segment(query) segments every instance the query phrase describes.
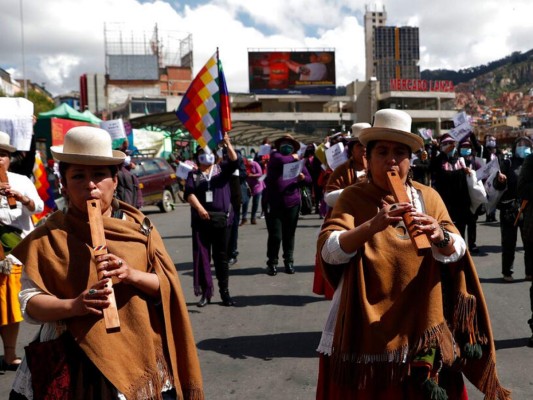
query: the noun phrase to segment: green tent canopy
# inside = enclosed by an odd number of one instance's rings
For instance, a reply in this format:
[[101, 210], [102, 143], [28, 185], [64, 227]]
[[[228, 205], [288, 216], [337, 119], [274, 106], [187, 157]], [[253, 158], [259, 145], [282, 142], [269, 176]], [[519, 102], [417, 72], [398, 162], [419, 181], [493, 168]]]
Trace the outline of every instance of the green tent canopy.
[[100, 121], [97, 117], [91, 114], [93, 116], [86, 115], [77, 111], [65, 103], [64, 103], [52, 110], [47, 112], [43, 112], [39, 113], [38, 119], [42, 119], [59, 118], [82, 121], [98, 125]]
[[99, 125], [102, 120], [95, 115], [90, 111], [89, 110], [85, 110], [82, 114], [83, 115], [88, 118], [89, 118], [91, 123]]

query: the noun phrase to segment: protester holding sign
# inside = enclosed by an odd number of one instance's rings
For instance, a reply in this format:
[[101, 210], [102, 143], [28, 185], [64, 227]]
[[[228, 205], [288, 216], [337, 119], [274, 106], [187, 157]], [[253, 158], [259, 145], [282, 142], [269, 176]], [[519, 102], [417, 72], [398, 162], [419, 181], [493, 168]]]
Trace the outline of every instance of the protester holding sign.
[[[500, 161], [501, 172], [494, 178], [493, 183], [495, 189], [504, 191], [498, 204], [498, 208], [500, 211], [500, 223], [502, 254], [502, 273], [504, 281], [511, 282], [514, 280], [513, 275], [514, 271], [513, 264], [514, 263], [518, 229], [520, 228], [522, 240], [524, 240], [521, 221], [515, 226], [515, 222], [521, 203], [521, 199], [518, 193], [518, 178], [525, 158], [532, 153], [533, 142], [527, 137], [520, 137], [513, 144], [511, 157]], [[533, 247], [524, 245], [525, 280], [531, 280], [533, 272]]]
[[[468, 189], [467, 176], [470, 172], [464, 161], [460, 156], [456, 140], [448, 134], [443, 134], [440, 139], [440, 153], [431, 161], [430, 168], [432, 175], [435, 188], [442, 198], [446, 206], [454, 224], [465, 239], [466, 227], [472, 217], [472, 213], [470, 209], [471, 201]], [[469, 234], [468, 243], [470, 249], [476, 252], [475, 241], [475, 237]]]
[[[263, 207], [268, 232], [267, 249], [267, 274], [273, 276], [277, 274], [278, 257], [280, 246], [282, 244], [285, 272], [291, 274], [295, 273], [293, 256], [294, 250], [295, 234], [300, 208], [300, 185], [309, 185], [311, 181], [311, 176], [304, 165], [295, 165], [300, 162], [297, 153], [301, 145], [288, 134], [274, 141], [275, 151], [272, 152], [267, 167], [267, 175], [265, 181], [266, 186], [263, 192]], [[296, 176], [289, 179], [284, 179], [284, 174], [288, 175], [288, 168], [293, 164], [302, 170]]]

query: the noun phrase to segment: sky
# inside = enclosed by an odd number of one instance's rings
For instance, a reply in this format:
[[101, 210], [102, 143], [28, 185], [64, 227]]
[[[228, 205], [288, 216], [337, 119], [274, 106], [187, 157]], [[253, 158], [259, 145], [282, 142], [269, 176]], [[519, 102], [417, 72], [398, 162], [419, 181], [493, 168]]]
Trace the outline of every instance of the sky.
[[105, 54], [104, 25], [123, 24], [124, 31], [150, 32], [156, 26], [170, 38], [180, 39], [192, 34], [194, 75], [219, 47], [229, 92], [248, 92], [247, 50], [298, 50], [326, 48], [335, 50], [337, 87], [365, 77], [364, 38], [363, 17], [366, 9], [380, 11], [385, 7], [388, 26], [414, 26], [419, 28], [420, 46], [420, 69], [461, 69], [482, 65], [509, 55], [516, 51], [525, 52], [533, 48], [533, 0], [469, 0], [397, 0], [381, 1], [345, 0], [171, 0], [164, 1], [129, 0], [1, 0], [0, 27], [0, 67], [19, 79], [24, 77], [44, 86], [53, 96], [79, 90], [79, 77], [85, 73], [105, 73]]

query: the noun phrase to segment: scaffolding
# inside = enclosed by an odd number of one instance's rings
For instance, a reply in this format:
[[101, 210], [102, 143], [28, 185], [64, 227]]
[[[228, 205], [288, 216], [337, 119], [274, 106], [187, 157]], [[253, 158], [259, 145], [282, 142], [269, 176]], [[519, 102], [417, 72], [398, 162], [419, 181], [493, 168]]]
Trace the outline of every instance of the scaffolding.
[[156, 23], [152, 29], [148, 30], [141, 29], [129, 26], [125, 23], [115, 22], [105, 22], [104, 27], [105, 55], [106, 55], [106, 74], [110, 73], [110, 59], [114, 56], [155, 56], [157, 60], [157, 65], [160, 69], [169, 66], [176, 66], [193, 68], [192, 64], [193, 60], [192, 54], [193, 48], [191, 34], [177, 31], [160, 31]]

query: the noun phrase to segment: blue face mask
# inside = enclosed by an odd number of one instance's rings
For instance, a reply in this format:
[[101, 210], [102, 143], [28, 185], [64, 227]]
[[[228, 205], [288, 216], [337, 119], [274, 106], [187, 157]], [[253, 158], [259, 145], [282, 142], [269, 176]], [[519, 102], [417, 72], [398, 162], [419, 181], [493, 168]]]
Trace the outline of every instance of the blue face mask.
[[283, 155], [289, 155], [293, 153], [294, 149], [294, 148], [292, 145], [288, 144], [282, 144], [280, 147], [280, 153]]
[[517, 146], [515, 150], [515, 156], [521, 158], [526, 158], [527, 156], [531, 154], [531, 147], [527, 146]]
[[460, 156], [466, 157], [464, 156], [470, 156], [472, 153], [472, 149], [470, 148], [460, 148]]
[[494, 140], [489, 140], [488, 142], [487, 140], [486, 147], [491, 147], [495, 148], [496, 146], [496, 141]]

